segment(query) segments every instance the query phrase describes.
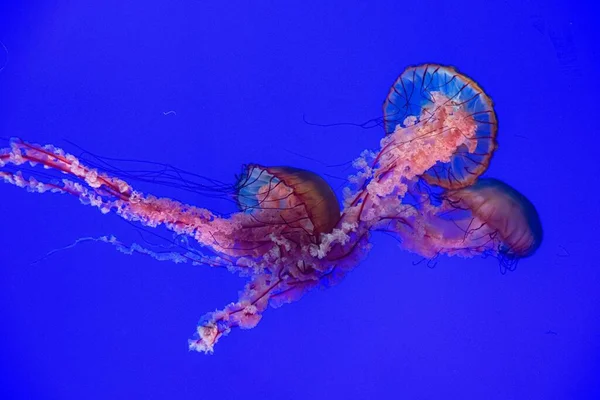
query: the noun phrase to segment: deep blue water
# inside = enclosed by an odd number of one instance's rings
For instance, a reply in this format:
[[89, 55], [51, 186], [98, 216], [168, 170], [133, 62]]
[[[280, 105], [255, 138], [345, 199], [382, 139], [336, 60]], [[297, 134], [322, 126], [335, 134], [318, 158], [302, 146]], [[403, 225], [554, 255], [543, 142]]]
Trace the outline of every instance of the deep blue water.
[[[599, 56], [593, 6], [579, 1], [310, 1], [132, 1], [75, 2], [55, 1], [1, 2], [0, 17], [0, 136], [56, 145], [76, 153], [75, 144], [102, 156], [156, 161], [231, 183], [244, 163], [297, 166], [319, 172], [337, 189], [348, 171], [336, 166], [354, 159], [364, 149], [376, 149], [383, 134], [382, 128], [364, 129], [355, 126], [317, 127], [306, 123], [362, 122], [381, 116], [381, 104], [395, 78], [406, 66], [426, 62], [454, 65], [477, 81], [494, 100], [499, 121], [499, 146], [487, 174], [508, 182], [534, 202], [542, 219], [546, 238], [535, 256], [520, 262], [516, 271], [502, 275], [495, 259], [440, 258], [433, 269], [385, 235], [375, 235], [370, 256], [338, 286], [306, 295], [301, 301], [268, 311], [256, 329], [237, 330], [219, 342], [212, 357], [187, 351], [187, 340], [202, 315], [235, 300], [245, 281], [225, 271], [156, 261], [140, 255], [127, 256], [102, 243], [83, 243], [35, 263], [49, 252], [82, 238], [111, 234], [140, 241], [137, 230], [114, 215], [104, 215], [68, 196], [31, 194], [13, 186], [0, 184], [2, 225], [0, 231], [0, 399], [586, 399], [600, 399], [600, 301], [598, 176], [599, 172], [597, 106]], [[178, 199], [223, 213], [234, 211], [234, 204], [156, 184], [142, 183], [139, 190]]]

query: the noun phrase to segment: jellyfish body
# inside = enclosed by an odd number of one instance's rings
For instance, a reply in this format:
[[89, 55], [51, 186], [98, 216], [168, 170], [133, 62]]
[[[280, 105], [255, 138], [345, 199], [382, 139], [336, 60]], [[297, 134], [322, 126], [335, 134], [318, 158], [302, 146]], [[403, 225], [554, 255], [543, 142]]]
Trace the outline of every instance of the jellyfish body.
[[306, 170], [286, 166], [266, 167], [253, 164], [245, 167], [242, 175], [238, 181], [236, 198], [243, 213], [239, 214], [239, 224], [233, 233], [237, 246], [243, 243], [255, 255], [241, 263], [254, 268], [251, 280], [240, 294], [239, 300], [218, 311], [206, 314], [200, 322], [194, 339], [189, 340], [190, 350], [211, 352], [216, 342], [233, 328], [238, 327], [245, 329], [254, 327], [259, 321], [262, 313], [269, 304], [276, 306], [299, 299], [305, 293], [319, 284], [322, 278], [331, 274], [331, 265], [325, 260], [315, 258], [322, 238], [330, 235], [340, 218], [340, 208], [336, 195], [327, 182], [317, 174]]
[[531, 256], [540, 246], [543, 236], [543, 230], [539, 216], [533, 204], [522, 194], [507, 184], [497, 179], [488, 178], [478, 180], [474, 185], [461, 189], [448, 192], [445, 196], [449, 203], [454, 207], [461, 209], [469, 210], [474, 218], [484, 222], [487, 230], [495, 233], [500, 241], [497, 250], [500, 256], [512, 260]]
[[337, 223], [340, 217], [340, 207], [336, 195], [327, 182], [320, 176], [310, 171], [286, 166], [274, 167], [265, 167], [257, 165], [250, 165], [245, 167], [244, 172], [238, 182], [237, 187], [238, 191], [237, 196], [238, 203], [241, 209], [246, 212], [271, 209], [276, 210], [281, 222], [302, 227], [308, 234], [314, 237], [316, 243], [321, 233], [330, 233]]
[[[442, 106], [449, 106], [449, 112], [463, 112], [465, 118], [472, 118], [476, 124], [476, 131], [467, 141], [457, 148], [452, 158], [447, 162], [438, 162], [422, 176], [428, 183], [448, 189], [458, 189], [472, 184], [487, 168], [496, 146], [497, 123], [492, 101], [474, 81], [465, 75], [457, 72], [454, 68], [435, 64], [426, 64], [407, 68], [397, 79], [392, 86], [383, 104], [384, 120], [384, 127], [386, 134], [391, 134], [409, 118], [422, 122], [423, 118], [434, 117], [436, 109]], [[443, 102], [436, 101], [443, 95]]]

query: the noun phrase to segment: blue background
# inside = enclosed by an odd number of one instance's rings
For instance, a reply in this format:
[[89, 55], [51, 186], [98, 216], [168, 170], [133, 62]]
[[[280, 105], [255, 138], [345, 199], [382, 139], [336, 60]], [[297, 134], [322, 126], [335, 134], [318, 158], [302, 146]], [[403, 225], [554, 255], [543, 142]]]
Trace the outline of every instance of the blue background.
[[[536, 255], [521, 262], [515, 272], [502, 275], [495, 259], [442, 259], [430, 269], [417, 256], [401, 251], [393, 237], [374, 235], [371, 255], [337, 287], [311, 293], [300, 301], [266, 313], [256, 329], [234, 332], [220, 341], [213, 356], [187, 352], [187, 341], [201, 316], [236, 299], [243, 280], [222, 270], [156, 261], [140, 255], [125, 256], [104, 243], [83, 243], [32, 265], [46, 253], [83, 237], [110, 234], [138, 240], [137, 231], [114, 215], [104, 215], [68, 196], [31, 194], [10, 185], [0, 185], [0, 319], [0, 398], [8, 399], [432, 399], [600, 399], [600, 302], [598, 180], [598, 38], [592, 6], [580, 1], [280, 1], [130, 1], [77, 2], [59, 1], [1, 2], [0, 19], [0, 65], [0, 135], [57, 145], [77, 153], [66, 139], [100, 155], [163, 162], [231, 183], [243, 162], [292, 165], [322, 173], [336, 189], [349, 171], [334, 165], [351, 161], [364, 149], [376, 149], [383, 130], [346, 126], [322, 128], [305, 124], [302, 117], [317, 123], [362, 122], [381, 115], [381, 104], [395, 78], [408, 65], [431, 62], [454, 65], [481, 84], [495, 102], [499, 120], [499, 148], [486, 175], [505, 180], [529, 197], [540, 212], [546, 239]], [[139, 190], [172, 197], [224, 213], [234, 211], [231, 203], [158, 185], [139, 184]]]

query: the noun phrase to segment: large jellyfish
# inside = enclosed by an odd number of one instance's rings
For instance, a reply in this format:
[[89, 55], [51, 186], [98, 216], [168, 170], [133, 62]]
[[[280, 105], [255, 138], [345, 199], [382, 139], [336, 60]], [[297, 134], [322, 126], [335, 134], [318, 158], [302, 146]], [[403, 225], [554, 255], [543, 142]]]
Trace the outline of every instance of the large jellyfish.
[[[354, 163], [357, 172], [349, 178], [351, 185], [344, 189], [342, 207], [328, 183], [315, 173], [287, 166], [271, 167], [248, 164], [236, 185], [235, 197], [241, 211], [227, 217], [190, 205], [141, 193], [122, 179], [86, 165], [74, 156], [50, 145], [42, 146], [12, 138], [10, 147], [0, 151], [0, 176], [6, 182], [37, 193], [52, 192], [69, 194], [105, 213], [113, 212], [125, 219], [149, 227], [163, 226], [179, 235], [185, 235], [202, 246], [203, 252], [154, 253], [135, 244], [126, 244], [111, 236], [100, 239], [127, 253], [136, 252], [171, 261], [224, 267], [249, 279], [238, 300], [220, 310], [206, 314], [200, 321], [193, 339], [188, 340], [191, 351], [212, 352], [218, 340], [235, 328], [252, 328], [259, 322], [268, 305], [276, 307], [298, 299], [313, 287], [336, 284], [364, 258], [370, 249], [369, 237], [373, 231], [386, 231], [397, 235], [403, 249], [431, 258], [443, 255], [468, 257], [491, 254], [511, 262], [532, 254], [540, 244], [543, 235], [539, 218], [532, 204], [516, 190], [497, 180], [478, 179], [488, 166], [495, 148], [496, 120], [491, 100], [473, 81], [450, 67], [429, 64], [408, 68], [394, 83], [384, 104], [384, 123], [386, 134], [377, 151], [364, 151]], [[36, 166], [62, 173], [62, 178], [52, 179], [36, 174]]]
[[435, 96], [445, 96], [448, 104], [452, 104], [454, 109], [467, 111], [477, 127], [471, 137], [456, 148], [448, 161], [439, 161], [422, 176], [429, 183], [445, 188], [456, 189], [473, 183], [487, 168], [496, 146], [497, 123], [492, 101], [474, 81], [464, 75], [457, 73], [453, 68], [426, 64], [421, 66], [409, 67], [403, 72], [392, 86], [383, 106], [384, 116], [384, 128], [387, 134], [393, 133], [398, 125], [403, 123], [408, 117], [411, 122], [423, 117], [429, 118], [438, 103]]

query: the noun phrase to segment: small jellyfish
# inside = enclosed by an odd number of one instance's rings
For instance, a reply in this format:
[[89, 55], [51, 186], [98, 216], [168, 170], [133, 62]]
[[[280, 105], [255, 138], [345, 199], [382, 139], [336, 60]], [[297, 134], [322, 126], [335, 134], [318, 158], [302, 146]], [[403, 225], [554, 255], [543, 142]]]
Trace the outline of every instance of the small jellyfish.
[[[473, 186], [446, 192], [445, 197], [450, 205], [457, 209], [470, 211], [472, 218], [468, 223], [471, 230], [479, 230], [483, 232], [489, 232], [489, 236], [499, 242], [495, 248], [501, 260], [510, 264], [518, 259], [530, 256], [539, 248], [543, 237], [543, 230], [539, 216], [533, 204], [522, 194], [507, 184], [497, 179], [488, 178], [478, 180]], [[474, 224], [473, 219], [478, 219], [479, 223]]]

